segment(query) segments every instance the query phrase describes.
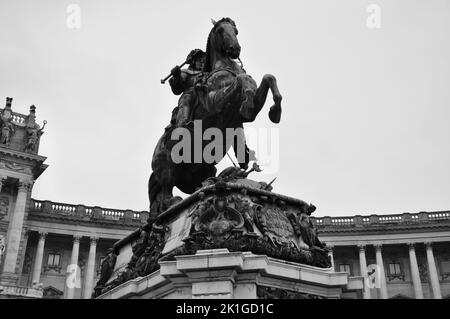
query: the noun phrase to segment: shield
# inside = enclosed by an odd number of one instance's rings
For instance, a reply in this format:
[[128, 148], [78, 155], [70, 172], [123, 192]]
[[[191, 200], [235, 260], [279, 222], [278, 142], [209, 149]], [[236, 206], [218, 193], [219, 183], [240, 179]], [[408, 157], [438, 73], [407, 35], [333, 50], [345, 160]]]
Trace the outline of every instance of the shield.
[[283, 210], [277, 207], [260, 207], [257, 211], [256, 215], [257, 219], [257, 225], [261, 232], [271, 238], [274, 243], [281, 244], [291, 243], [295, 242], [295, 235], [293, 227]]

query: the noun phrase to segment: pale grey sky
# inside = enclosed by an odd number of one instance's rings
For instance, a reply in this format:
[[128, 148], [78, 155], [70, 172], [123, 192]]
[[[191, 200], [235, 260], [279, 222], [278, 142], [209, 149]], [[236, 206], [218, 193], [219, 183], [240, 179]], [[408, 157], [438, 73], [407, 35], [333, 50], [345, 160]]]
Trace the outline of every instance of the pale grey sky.
[[[48, 124], [41, 140], [40, 154], [48, 157], [49, 168], [35, 184], [33, 198], [123, 209], [148, 210], [147, 186], [153, 149], [169, 120], [171, 111], [178, 99], [159, 80], [193, 48], [205, 48], [211, 18], [232, 17], [237, 24], [245, 69], [259, 82], [266, 72], [277, 76], [284, 99], [282, 121], [278, 126], [280, 134], [280, 167], [275, 175], [250, 175], [256, 179], [268, 181], [277, 176], [274, 191], [312, 202], [318, 207], [315, 216], [429, 211], [450, 209], [450, 0], [426, 0], [367, 1], [363, 0], [257, 1], [154, 1], [46, 0], [34, 1], [0, 0], [0, 98], [13, 97], [13, 110], [27, 114], [30, 104], [36, 104], [38, 121], [48, 120]], [[367, 7], [371, 2], [381, 6], [381, 29], [370, 29], [366, 27]], [[81, 29], [68, 29], [66, 7], [73, 2], [81, 6]], [[272, 127], [267, 116], [270, 99], [253, 127]]]

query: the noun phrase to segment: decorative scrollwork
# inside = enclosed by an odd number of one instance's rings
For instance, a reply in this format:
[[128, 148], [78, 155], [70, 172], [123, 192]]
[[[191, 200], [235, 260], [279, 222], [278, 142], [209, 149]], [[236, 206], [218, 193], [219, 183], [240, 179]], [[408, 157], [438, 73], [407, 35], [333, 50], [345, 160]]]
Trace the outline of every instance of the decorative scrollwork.
[[325, 297], [317, 295], [288, 290], [272, 287], [261, 286], [257, 286], [257, 297], [260, 299], [326, 299]]
[[108, 256], [103, 260], [101, 268], [101, 276], [94, 289], [93, 298], [94, 298], [124, 282], [138, 277], [147, 275], [159, 269], [158, 261], [165, 244], [164, 237], [166, 228], [156, 223], [154, 219], [148, 222], [148, 224], [141, 228], [139, 238], [133, 243], [132, 248], [133, 255], [125, 268], [119, 273], [115, 279], [108, 283], [108, 281], [113, 273], [117, 257], [112, 248], [108, 252]]
[[178, 233], [180, 244], [163, 255], [167, 230], [166, 226], [157, 222], [158, 218], [152, 218], [147, 225], [142, 227], [138, 233], [139, 237], [132, 242], [132, 249], [133, 255], [125, 268], [112, 280], [106, 283], [111, 275], [109, 267], [105, 269], [106, 274], [95, 289], [97, 294], [103, 293], [122, 283], [137, 277], [145, 276], [159, 269], [158, 261], [174, 260], [176, 255], [194, 255], [198, 250], [226, 248], [231, 252], [238, 252], [249, 251], [255, 254], [318, 267], [329, 268], [331, 263], [327, 248], [318, 239], [317, 232], [308, 215], [315, 207], [300, 201], [288, 205], [279, 195], [270, 195], [266, 191], [262, 192], [257, 183], [250, 181], [246, 184], [246, 180], [235, 180], [237, 184], [231, 186], [221, 178], [217, 178], [208, 180], [207, 192], [200, 192], [195, 202], [191, 202], [190, 206], [179, 212], [185, 219], [181, 237]]

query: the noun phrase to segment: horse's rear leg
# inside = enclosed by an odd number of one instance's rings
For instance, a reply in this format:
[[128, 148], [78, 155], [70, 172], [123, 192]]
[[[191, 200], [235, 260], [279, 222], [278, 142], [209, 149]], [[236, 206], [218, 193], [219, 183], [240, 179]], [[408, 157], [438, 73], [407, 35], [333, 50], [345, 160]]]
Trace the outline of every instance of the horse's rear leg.
[[150, 213], [151, 217], [157, 217], [157, 216], [160, 212], [160, 208], [161, 184], [158, 182], [154, 173], [152, 173], [149, 179], [148, 186], [148, 192], [150, 204]]
[[274, 123], [279, 123], [281, 118], [281, 105], [282, 97], [278, 89], [276, 78], [272, 75], [266, 74], [263, 78], [260, 85], [257, 90], [254, 98], [254, 102], [256, 114], [261, 110], [265, 103], [267, 98], [269, 88], [272, 92], [274, 103], [274, 105], [270, 108], [269, 115], [270, 120]]

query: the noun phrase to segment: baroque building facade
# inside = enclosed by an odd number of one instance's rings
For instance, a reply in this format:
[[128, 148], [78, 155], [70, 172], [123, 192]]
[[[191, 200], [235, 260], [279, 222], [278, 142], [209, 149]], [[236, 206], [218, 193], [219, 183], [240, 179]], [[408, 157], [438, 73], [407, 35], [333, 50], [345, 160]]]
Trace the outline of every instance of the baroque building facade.
[[[148, 212], [92, 207], [32, 199], [33, 182], [47, 169], [44, 156], [39, 155], [39, 140], [44, 131], [36, 122], [36, 108], [31, 106], [29, 115], [12, 112], [12, 99], [7, 98], [6, 107], [1, 111], [0, 144], [0, 298], [90, 298], [94, 286], [99, 277], [101, 261], [115, 242], [125, 237], [146, 222], [149, 216]], [[396, 215], [383, 215], [332, 217], [317, 217], [312, 219], [319, 231], [320, 238], [331, 249], [332, 271], [347, 272], [354, 277], [363, 277], [367, 285], [360, 298], [437, 298], [450, 298], [450, 211], [434, 212], [405, 213]]]
[[47, 169], [46, 157], [39, 155], [39, 143], [46, 121], [42, 127], [36, 123], [36, 107], [31, 105], [29, 115], [19, 113], [12, 111], [12, 98], [7, 98], [5, 107], [0, 112], [0, 270], [0, 298], [89, 298], [98, 276], [102, 257], [106, 255], [106, 250], [116, 241], [124, 237], [141, 225], [148, 217], [148, 212], [141, 212], [64, 204], [47, 201], [38, 201], [31, 198], [34, 181]]
[[438, 299], [445, 298], [450, 298], [450, 211], [440, 211], [438, 212], [426, 212], [383, 215], [332, 217], [315, 218], [314, 222], [318, 228], [320, 237], [331, 249], [330, 253], [335, 271], [346, 271], [352, 276], [363, 276], [368, 284], [362, 297], [375, 299], [396, 298], [413, 298], [417, 299], [430, 298]]

